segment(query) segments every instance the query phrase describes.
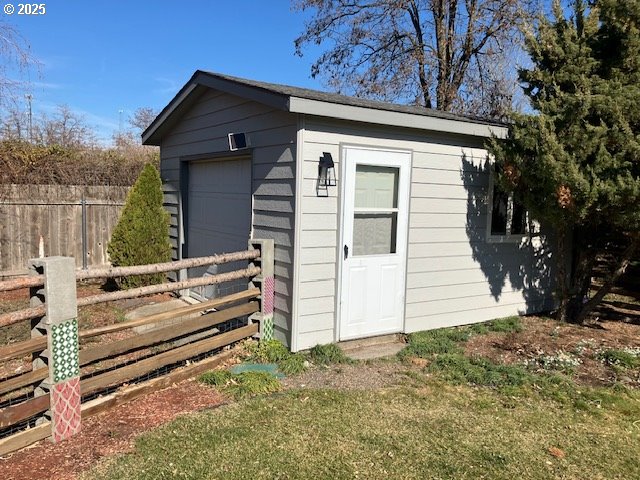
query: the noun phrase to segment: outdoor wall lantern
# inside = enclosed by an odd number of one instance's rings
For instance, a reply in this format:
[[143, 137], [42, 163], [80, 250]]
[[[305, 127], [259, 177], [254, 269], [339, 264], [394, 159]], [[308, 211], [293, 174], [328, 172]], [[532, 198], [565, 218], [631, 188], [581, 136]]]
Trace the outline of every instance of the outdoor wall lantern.
[[[323, 155], [320, 157], [318, 167], [317, 190], [318, 196], [328, 196], [327, 186], [336, 186], [337, 182], [335, 174], [335, 168], [331, 153], [323, 152]], [[325, 193], [325, 195], [321, 195], [321, 193]]]

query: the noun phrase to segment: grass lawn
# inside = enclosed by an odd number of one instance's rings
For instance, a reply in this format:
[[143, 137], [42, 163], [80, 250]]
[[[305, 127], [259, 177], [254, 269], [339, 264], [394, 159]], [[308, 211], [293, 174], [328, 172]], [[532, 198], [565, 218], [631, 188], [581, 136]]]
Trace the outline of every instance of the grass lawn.
[[[380, 479], [396, 478], [419, 479], [640, 479], [640, 391], [618, 384], [595, 388], [575, 383], [572, 376], [558, 371], [543, 372], [518, 364], [502, 364], [463, 355], [463, 347], [469, 339], [482, 335], [506, 336], [520, 334], [520, 322], [502, 322], [465, 329], [451, 329], [410, 335], [410, 345], [398, 360], [381, 362], [314, 367], [319, 370], [367, 375], [367, 369], [395, 369], [402, 379], [391, 387], [364, 389], [297, 388], [237, 401], [215, 410], [186, 416], [138, 439], [134, 453], [107, 460], [82, 477], [86, 479], [263, 479], [286, 478], [339, 479], [343, 478]], [[627, 373], [639, 365], [625, 366]]]
[[376, 391], [301, 390], [239, 402], [211, 412], [184, 417], [138, 440], [135, 453], [117, 459], [97, 468], [88, 478], [103, 479], [147, 479], [170, 478], [198, 479], [297, 478], [331, 479], [348, 478], [378, 479], [397, 478], [434, 479], [544, 479], [555, 478], [578, 479], [623, 479], [640, 478], [638, 455], [640, 451], [640, 405], [637, 398], [629, 411], [604, 411], [596, 415], [538, 399], [512, 399], [494, 391], [427, 382], [421, 387], [405, 387]]

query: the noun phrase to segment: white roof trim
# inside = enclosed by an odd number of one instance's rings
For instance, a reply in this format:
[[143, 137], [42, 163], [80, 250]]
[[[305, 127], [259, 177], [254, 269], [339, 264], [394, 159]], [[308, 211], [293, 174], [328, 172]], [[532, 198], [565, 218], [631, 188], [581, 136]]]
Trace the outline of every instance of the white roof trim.
[[422, 115], [338, 104], [291, 96], [289, 102], [289, 112], [321, 116], [354, 121], [418, 129], [483, 137], [490, 137], [494, 135], [500, 138], [505, 138], [508, 132], [508, 127], [478, 123], [472, 121], [452, 120]]

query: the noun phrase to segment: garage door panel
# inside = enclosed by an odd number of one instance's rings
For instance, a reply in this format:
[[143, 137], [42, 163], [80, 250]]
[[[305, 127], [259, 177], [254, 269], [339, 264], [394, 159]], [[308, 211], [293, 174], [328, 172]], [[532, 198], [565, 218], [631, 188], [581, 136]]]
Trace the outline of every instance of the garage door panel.
[[190, 166], [190, 176], [189, 181], [190, 187], [195, 191], [203, 191], [207, 192], [236, 194], [242, 192], [247, 183], [250, 185], [251, 177], [251, 165], [248, 159], [241, 160], [217, 161], [192, 163]]
[[[207, 256], [227, 252], [246, 250], [251, 228], [251, 162], [247, 159], [190, 163], [189, 178], [186, 247], [188, 257]], [[192, 290], [193, 296], [210, 298], [245, 289], [248, 281], [244, 279], [230, 284], [201, 288]], [[216, 266], [216, 265], [189, 269], [189, 277], [193, 278], [205, 275], [213, 275], [246, 267], [246, 261]]]

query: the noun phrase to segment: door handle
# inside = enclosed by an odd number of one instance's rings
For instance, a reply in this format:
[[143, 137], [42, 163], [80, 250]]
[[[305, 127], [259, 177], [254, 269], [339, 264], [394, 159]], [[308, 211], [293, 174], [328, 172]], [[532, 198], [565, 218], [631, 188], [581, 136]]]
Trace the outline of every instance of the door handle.
[[346, 260], [348, 257], [349, 249], [347, 245], [344, 245], [344, 259]]

